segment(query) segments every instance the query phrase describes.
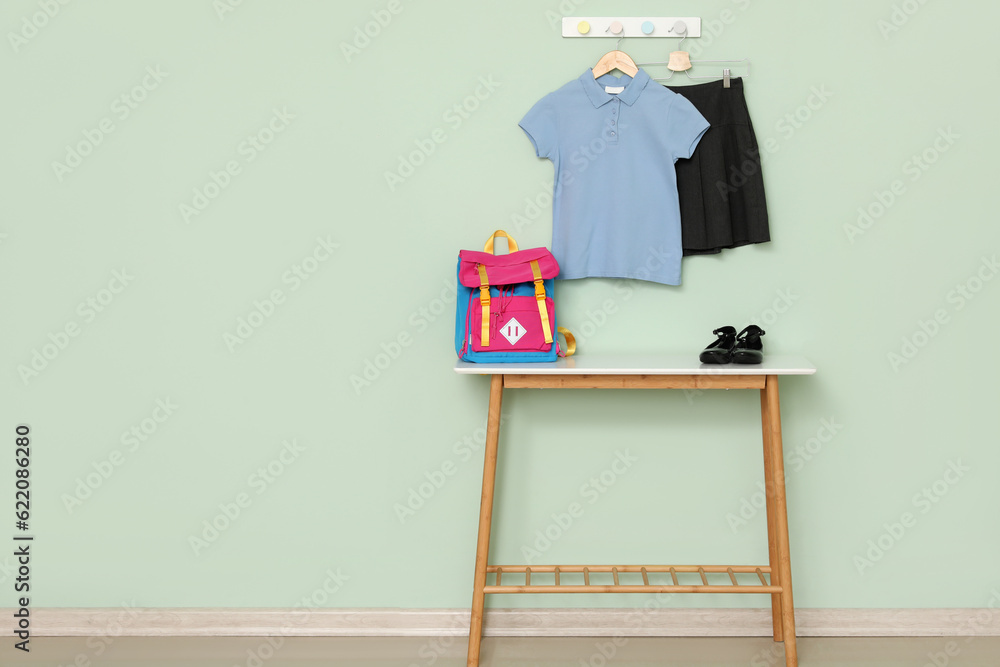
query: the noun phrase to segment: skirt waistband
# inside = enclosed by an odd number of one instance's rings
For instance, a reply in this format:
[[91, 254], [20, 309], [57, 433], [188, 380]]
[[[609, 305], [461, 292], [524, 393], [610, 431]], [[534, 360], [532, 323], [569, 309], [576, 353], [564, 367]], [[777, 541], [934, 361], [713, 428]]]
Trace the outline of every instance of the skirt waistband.
[[731, 77], [730, 82], [730, 88], [725, 88], [722, 80], [712, 81], [704, 83], [680, 86], [664, 86], [689, 100], [711, 125], [716, 126], [723, 124], [751, 124], [748, 108], [745, 101], [743, 79], [739, 77]]

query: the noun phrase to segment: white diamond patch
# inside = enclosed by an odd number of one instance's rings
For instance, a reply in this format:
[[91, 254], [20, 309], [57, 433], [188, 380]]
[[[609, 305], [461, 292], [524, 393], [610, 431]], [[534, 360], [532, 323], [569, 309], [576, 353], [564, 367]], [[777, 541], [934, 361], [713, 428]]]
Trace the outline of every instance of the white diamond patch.
[[501, 333], [508, 341], [513, 346], [526, 332], [523, 326], [515, 318], [511, 318], [506, 324], [501, 327]]

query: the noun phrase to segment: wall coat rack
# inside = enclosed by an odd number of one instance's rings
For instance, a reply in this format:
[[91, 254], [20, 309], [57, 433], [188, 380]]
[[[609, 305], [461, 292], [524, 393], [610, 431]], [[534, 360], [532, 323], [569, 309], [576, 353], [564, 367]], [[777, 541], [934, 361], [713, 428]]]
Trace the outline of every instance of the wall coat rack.
[[672, 37], [676, 38], [689, 37], [701, 37], [701, 17], [564, 17], [562, 21], [562, 37], [569, 37]]
[[672, 37], [681, 39], [676, 50], [670, 53], [668, 61], [637, 63], [617, 48], [606, 54], [594, 69], [595, 76], [617, 68], [633, 76], [638, 67], [650, 65], [666, 65], [670, 72], [668, 76], [652, 78], [659, 81], [671, 80], [675, 72], [684, 72], [688, 79], [699, 80], [722, 78], [724, 88], [730, 88], [732, 75], [731, 67], [724, 67], [720, 75], [694, 76], [689, 71], [694, 64], [733, 65], [748, 68], [743, 77], [749, 77], [750, 58], [722, 60], [690, 60], [689, 53], [680, 49], [685, 38], [701, 36], [701, 17], [629, 17], [625, 18], [607, 17], [564, 17], [562, 23], [562, 37], [577, 37], [618, 38], [619, 42], [626, 37]]

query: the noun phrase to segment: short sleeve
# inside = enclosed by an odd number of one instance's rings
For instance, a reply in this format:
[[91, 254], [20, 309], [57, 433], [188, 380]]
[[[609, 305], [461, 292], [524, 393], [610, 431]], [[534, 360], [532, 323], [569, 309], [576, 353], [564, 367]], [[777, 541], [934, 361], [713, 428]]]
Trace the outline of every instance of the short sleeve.
[[670, 108], [667, 121], [671, 139], [672, 152], [675, 160], [681, 158], [691, 158], [698, 144], [710, 125], [689, 100], [677, 94]]
[[519, 125], [531, 141], [538, 157], [553, 159], [556, 151], [556, 117], [548, 96], [535, 104], [520, 121]]

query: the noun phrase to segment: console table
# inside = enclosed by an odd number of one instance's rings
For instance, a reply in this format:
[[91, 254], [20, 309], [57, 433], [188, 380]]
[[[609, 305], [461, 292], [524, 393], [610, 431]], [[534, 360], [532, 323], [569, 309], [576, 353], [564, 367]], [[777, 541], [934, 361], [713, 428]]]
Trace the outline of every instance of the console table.
[[[589, 355], [565, 358], [551, 363], [516, 363], [478, 364], [459, 361], [454, 368], [458, 374], [491, 375], [483, 479], [467, 665], [477, 667], [479, 663], [485, 594], [573, 593], [746, 593], [769, 594], [771, 598], [774, 642], [784, 642], [786, 667], [797, 667], [797, 659], [780, 418], [778, 377], [782, 375], [811, 375], [817, 369], [804, 358], [768, 354], [761, 365], [702, 365], [691, 354], [680, 355], [612, 356]], [[761, 565], [492, 565], [488, 563], [502, 399], [504, 389], [755, 389], [760, 390], [769, 562]], [[700, 583], [679, 582], [677, 574], [698, 575]]]

